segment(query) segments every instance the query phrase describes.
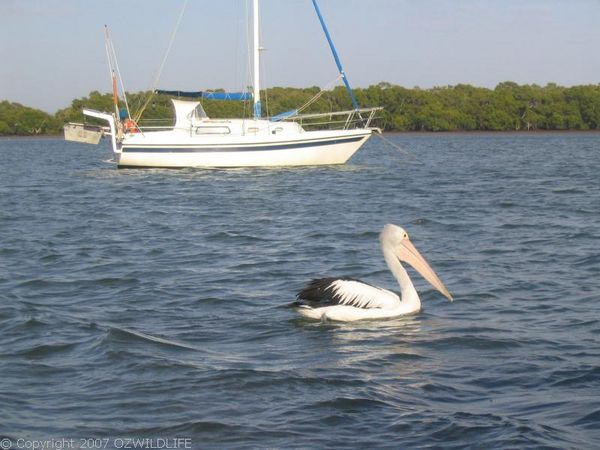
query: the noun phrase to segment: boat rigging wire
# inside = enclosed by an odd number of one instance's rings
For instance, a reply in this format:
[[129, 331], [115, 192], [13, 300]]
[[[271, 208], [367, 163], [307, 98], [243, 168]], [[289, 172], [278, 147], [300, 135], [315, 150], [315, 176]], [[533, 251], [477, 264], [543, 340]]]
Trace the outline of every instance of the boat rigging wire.
[[154, 96], [154, 95], [167, 60], [174, 42], [188, 4], [189, 0], [184, 0], [181, 10], [174, 29], [171, 35], [169, 43], [166, 51], [151, 88], [151, 90], [147, 100], [136, 115], [134, 119], [135, 123], [139, 122], [140, 118]]
[[[247, 70], [247, 79], [248, 85], [254, 85], [253, 75], [251, 65], [250, 63], [252, 55], [251, 44], [250, 16], [250, 9], [249, 0], [245, 0], [245, 14], [246, 40], [247, 62], [246, 66]], [[243, 118], [245, 119], [250, 116], [250, 112], [246, 110], [247, 107], [251, 108], [249, 100], [248, 102], [244, 102], [244, 111]]]
[[[128, 115], [128, 117], [131, 117], [130, 110], [124, 85], [122, 76], [121, 75], [119, 67], [115, 49], [111, 39], [109, 35], [108, 27], [109, 26], [105, 25], [105, 36], [106, 38], [105, 43], [107, 54], [108, 59], [109, 57], [109, 68], [112, 75], [116, 71], [117, 78], [120, 85], [124, 101]], [[113, 67], [113, 62], [114, 64], [114, 70]]]
[[343, 78], [342, 75], [339, 75], [327, 85], [323, 88], [303, 105], [297, 109], [296, 115], [307, 108], [318, 100], [324, 94], [330, 90], [336, 82]]
[[[148, 97], [143, 105], [135, 115], [134, 120], [137, 124], [145, 110], [156, 93], [156, 90], [173, 45], [189, 1], [190, 0], [184, 0], [181, 10], [170, 38], [169, 43], [154, 80]], [[333, 85], [341, 80], [347, 83], [343, 69], [338, 76], [311, 98], [303, 105], [297, 109], [296, 115], [307, 108], [321, 98], [324, 93], [331, 89]], [[246, 21], [247, 49], [249, 56], [251, 51], [250, 46], [250, 36], [249, 21]], [[123, 92], [125, 93], [117, 62], [115, 57], [115, 64]], [[267, 116], [269, 115], [269, 105], [267, 89], [265, 89]], [[245, 1], [246, 16], [249, 16], [249, 12], [248, 1]], [[250, 64], [248, 67], [248, 77], [252, 79]], [[131, 117], [126, 97], [125, 99], [128, 115]], [[354, 106], [355, 100], [353, 94], [351, 99]], [[244, 118], [245, 116], [246, 104], [244, 102]], [[114, 48], [110, 42], [110, 44], [114, 56]], [[261, 61], [264, 74], [264, 61]], [[338, 54], [334, 53], [335, 57]]]

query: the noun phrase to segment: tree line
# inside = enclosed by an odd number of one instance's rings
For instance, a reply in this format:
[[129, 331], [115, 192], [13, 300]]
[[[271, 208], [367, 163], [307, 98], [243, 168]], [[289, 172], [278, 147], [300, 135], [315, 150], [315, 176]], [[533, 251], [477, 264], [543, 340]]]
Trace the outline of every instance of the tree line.
[[[362, 107], [383, 106], [378, 125], [386, 131], [509, 131], [556, 130], [600, 130], [600, 84], [565, 87], [552, 83], [545, 86], [531, 85], [520, 85], [513, 82], [502, 82], [492, 89], [463, 84], [428, 89], [406, 88], [388, 83], [381, 83], [365, 88], [355, 89], [355, 94]], [[86, 97], [73, 100], [71, 105], [52, 114], [18, 104], [5, 101], [0, 102], [0, 135], [52, 135], [61, 133], [64, 122], [85, 122], [80, 109], [86, 107], [103, 111], [113, 111], [112, 94], [93, 91]], [[274, 87], [262, 93], [267, 115], [273, 115], [302, 106], [320, 92], [319, 87], [303, 88], [290, 88]], [[142, 122], [162, 121], [171, 124], [173, 115], [169, 97], [158, 95], [151, 97], [149, 92], [128, 93], [129, 105], [133, 115], [150, 98], [144, 113]], [[305, 109], [305, 113], [347, 110], [353, 107], [344, 87], [339, 86], [323, 93], [317, 100]], [[252, 105], [242, 102], [203, 100], [202, 104], [209, 117], [249, 117], [252, 113]]]

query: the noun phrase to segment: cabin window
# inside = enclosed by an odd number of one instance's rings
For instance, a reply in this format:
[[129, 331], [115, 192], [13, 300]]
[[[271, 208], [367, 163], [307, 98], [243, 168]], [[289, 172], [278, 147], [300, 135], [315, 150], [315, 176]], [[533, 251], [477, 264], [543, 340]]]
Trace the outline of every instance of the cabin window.
[[230, 134], [231, 132], [230, 128], [225, 126], [199, 126], [195, 128], [195, 134], [199, 135], [208, 134]]

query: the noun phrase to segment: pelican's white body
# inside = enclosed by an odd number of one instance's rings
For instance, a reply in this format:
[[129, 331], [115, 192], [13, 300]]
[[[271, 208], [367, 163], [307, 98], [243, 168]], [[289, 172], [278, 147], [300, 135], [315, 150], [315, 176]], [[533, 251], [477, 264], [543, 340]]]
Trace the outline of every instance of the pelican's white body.
[[404, 268], [398, 263], [406, 275], [407, 285], [401, 286], [402, 298], [393, 292], [366, 284], [358, 281], [346, 280], [338, 280], [334, 282], [340, 295], [358, 299], [353, 302], [356, 306], [343, 304], [313, 308], [309, 306], [298, 307], [298, 312], [305, 317], [313, 319], [348, 322], [357, 320], [390, 318], [415, 313], [421, 310], [421, 302], [417, 292]]
[[[401, 259], [408, 262], [436, 288], [451, 300], [452, 298], [437, 276], [408, 239], [408, 235], [402, 228], [389, 224], [384, 227], [380, 237], [381, 246], [385, 261], [399, 283], [401, 295], [356, 280], [340, 279], [329, 282], [329, 279], [325, 279], [328, 285], [326, 289], [337, 304], [326, 304], [322, 306], [303, 304], [298, 306], [297, 311], [302, 315], [308, 318], [322, 320], [342, 321], [346, 322], [367, 319], [390, 318], [415, 313], [421, 310], [421, 300], [408, 274], [400, 262]], [[304, 290], [298, 296], [301, 301]]]

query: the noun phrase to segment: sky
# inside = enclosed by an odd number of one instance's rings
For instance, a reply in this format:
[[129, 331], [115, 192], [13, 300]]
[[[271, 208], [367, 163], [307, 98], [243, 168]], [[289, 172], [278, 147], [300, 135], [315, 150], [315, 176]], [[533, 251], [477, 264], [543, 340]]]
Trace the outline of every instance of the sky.
[[[350, 82], [355, 87], [366, 87], [383, 81], [408, 87], [426, 88], [464, 83], [491, 88], [503, 81], [543, 85], [552, 82], [565, 86], [600, 83], [600, 0], [318, 0]], [[104, 24], [108, 24], [126, 91], [152, 89], [185, 0], [0, 0], [0, 98], [51, 112], [68, 107], [73, 99], [86, 96], [92, 91], [109, 92], [110, 86], [103, 35]], [[240, 90], [251, 84], [248, 67], [246, 12], [248, 0], [189, 0], [158, 83], [157, 88], [187, 90], [217, 89]], [[261, 0], [263, 86], [326, 87], [337, 77], [337, 70], [310, 0]]]

